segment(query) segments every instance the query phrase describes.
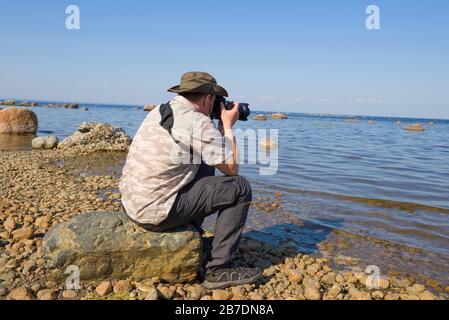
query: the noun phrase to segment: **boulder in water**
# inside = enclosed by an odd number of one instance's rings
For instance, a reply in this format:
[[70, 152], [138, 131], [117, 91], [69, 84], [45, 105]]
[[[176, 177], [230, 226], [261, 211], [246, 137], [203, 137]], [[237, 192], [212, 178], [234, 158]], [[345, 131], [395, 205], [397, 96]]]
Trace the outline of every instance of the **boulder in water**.
[[80, 280], [119, 279], [130, 278], [141, 280], [156, 277], [168, 282], [186, 282], [193, 281], [196, 277], [201, 260], [202, 244], [201, 236], [193, 226], [189, 225], [164, 233], [149, 232], [137, 225], [127, 217], [126, 213], [114, 213], [96, 212], [76, 216], [75, 218], [52, 227], [42, 240], [42, 254], [49, 268], [55, 268], [52, 274], [55, 279], [64, 279], [68, 276], [64, 273], [68, 266], [77, 266], [80, 271]]
[[158, 106], [153, 104], [149, 104], [144, 106], [144, 111], [149, 112], [150, 112]]
[[256, 115], [253, 119], [253, 120], [260, 121], [265, 121], [267, 120], [267, 116], [262, 114], [260, 114]]
[[275, 113], [271, 115], [272, 119], [278, 120], [287, 119], [288, 119], [288, 116], [284, 114], [280, 113]]
[[132, 140], [131, 139], [122, 128], [117, 127], [110, 124], [86, 122], [80, 125], [76, 132], [62, 141], [58, 146], [58, 148], [67, 150], [74, 149], [81, 149], [85, 152], [116, 151], [123, 152], [127, 152]]
[[8, 106], [12, 106], [16, 104], [16, 101], [12, 99], [7, 100], [3, 101], [3, 104]]
[[0, 133], [15, 134], [35, 134], [38, 129], [38, 120], [36, 114], [32, 111], [28, 109], [24, 109], [12, 107], [0, 110]]
[[405, 127], [403, 128], [408, 131], [420, 132], [425, 131], [425, 130], [422, 125], [423, 124], [418, 123], [417, 124], [413, 124]]

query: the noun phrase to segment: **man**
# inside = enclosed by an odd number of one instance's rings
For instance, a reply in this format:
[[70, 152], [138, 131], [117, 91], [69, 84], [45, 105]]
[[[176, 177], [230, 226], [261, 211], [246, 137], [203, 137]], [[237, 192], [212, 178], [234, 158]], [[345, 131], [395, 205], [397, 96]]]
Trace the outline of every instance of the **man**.
[[[201, 225], [205, 217], [218, 212], [214, 233], [210, 258], [206, 265], [204, 286], [210, 289], [223, 288], [228, 286], [252, 283], [261, 276], [261, 270], [257, 268], [237, 268], [232, 265], [231, 258], [237, 249], [252, 197], [250, 183], [239, 175], [238, 154], [236, 142], [232, 129], [239, 115], [237, 102], [232, 110], [226, 110], [221, 104], [221, 120], [218, 130], [210, 117], [217, 95], [227, 97], [228, 93], [210, 74], [199, 72], [188, 72], [182, 76], [180, 85], [173, 87], [167, 91], [179, 94], [170, 103], [156, 107], [144, 120], [131, 145], [120, 184], [123, 205], [129, 217], [148, 231], [163, 232], [189, 223], [194, 225], [201, 231]], [[215, 168], [222, 172], [225, 176], [214, 176]], [[229, 147], [223, 149], [223, 142]]]

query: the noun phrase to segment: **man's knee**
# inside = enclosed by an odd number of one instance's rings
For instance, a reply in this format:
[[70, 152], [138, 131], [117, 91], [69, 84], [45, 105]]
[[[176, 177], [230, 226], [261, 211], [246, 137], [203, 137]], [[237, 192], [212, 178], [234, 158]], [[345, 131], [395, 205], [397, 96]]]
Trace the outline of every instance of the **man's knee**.
[[241, 176], [236, 176], [235, 179], [235, 183], [239, 192], [239, 198], [242, 200], [251, 202], [252, 200], [252, 191], [251, 186], [248, 180], [245, 178]]

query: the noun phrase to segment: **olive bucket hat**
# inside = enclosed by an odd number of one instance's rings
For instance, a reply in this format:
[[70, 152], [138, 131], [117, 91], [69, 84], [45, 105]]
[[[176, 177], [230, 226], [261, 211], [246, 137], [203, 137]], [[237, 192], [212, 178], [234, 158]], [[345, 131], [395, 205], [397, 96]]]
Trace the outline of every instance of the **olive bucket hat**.
[[188, 72], [182, 75], [180, 84], [168, 89], [168, 92], [179, 93], [200, 93], [217, 95], [221, 96], [228, 97], [228, 92], [222, 87], [218, 85], [216, 79], [208, 73], [202, 72]]

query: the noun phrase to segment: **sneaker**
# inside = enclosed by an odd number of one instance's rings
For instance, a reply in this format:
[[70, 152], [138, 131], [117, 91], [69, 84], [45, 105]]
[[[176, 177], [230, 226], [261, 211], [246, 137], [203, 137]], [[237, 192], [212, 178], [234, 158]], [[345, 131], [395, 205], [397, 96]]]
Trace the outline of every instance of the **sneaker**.
[[212, 243], [214, 239], [214, 237], [204, 237], [203, 235], [202, 239], [203, 243], [203, 248], [202, 259], [201, 264], [198, 271], [198, 277], [201, 282], [205, 279], [206, 269], [206, 265], [209, 261], [211, 258]]
[[245, 268], [240, 267], [236, 268], [227, 268], [210, 271], [208, 270], [205, 277], [205, 281], [203, 282], [203, 286], [208, 289], [222, 289], [231, 286], [250, 284], [254, 283], [257, 280], [262, 276], [262, 270], [258, 268]]

